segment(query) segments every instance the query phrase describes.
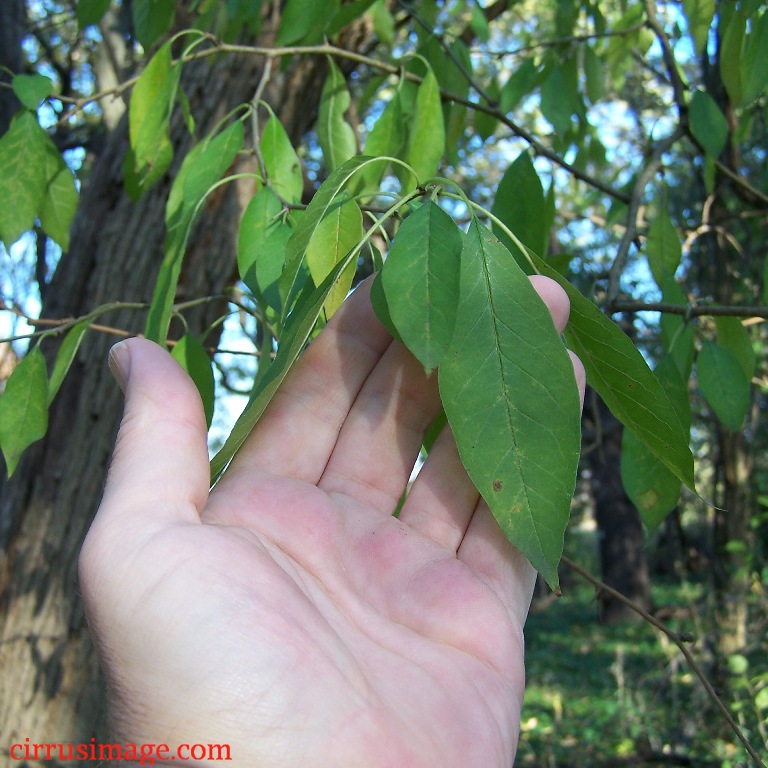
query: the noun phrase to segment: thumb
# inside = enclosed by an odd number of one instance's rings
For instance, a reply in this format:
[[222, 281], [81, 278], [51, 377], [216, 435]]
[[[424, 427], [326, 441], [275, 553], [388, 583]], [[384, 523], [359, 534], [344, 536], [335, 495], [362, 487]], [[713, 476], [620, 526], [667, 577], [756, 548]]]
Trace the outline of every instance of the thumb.
[[174, 359], [159, 345], [141, 338], [135, 338], [115, 344], [110, 353], [110, 367], [125, 394], [125, 407], [101, 506], [97, 514], [100, 523], [130, 515], [131, 527], [156, 528], [180, 522], [197, 522], [208, 497], [209, 477], [206, 423], [201, 400], [194, 383]]

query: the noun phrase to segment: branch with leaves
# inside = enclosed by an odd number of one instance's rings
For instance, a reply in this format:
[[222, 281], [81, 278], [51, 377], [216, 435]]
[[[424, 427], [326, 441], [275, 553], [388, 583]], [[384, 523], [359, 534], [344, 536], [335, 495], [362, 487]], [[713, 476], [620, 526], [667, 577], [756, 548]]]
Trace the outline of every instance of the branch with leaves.
[[[637, 4], [613, 18], [580, 22], [560, 3], [547, 38], [511, 50], [524, 56], [502, 85], [498, 71], [482, 72], [467, 48], [464, 19], [454, 29], [433, 23], [438, 5], [404, 3], [396, 24], [384, 3], [340, 3], [325, 19], [292, 1], [274, 46], [242, 45], [214, 27], [171, 34], [173, 18], [137, 25], [138, 40], [152, 55], [141, 72], [111, 89], [80, 97], [55, 96], [52, 82], [42, 75], [15, 75], [10, 83], [24, 107], [0, 142], [0, 164], [14, 204], [0, 209], [0, 234], [7, 248], [34, 227], [67, 250], [79, 186], [37, 114], [41, 101], [64, 104], [57, 126], [73, 123], [90, 105], [131, 92], [123, 186], [135, 200], [173, 179], [164, 197], [166, 236], [152, 299], [148, 303], [104, 305], [81, 317], [61, 320], [29, 319], [31, 346], [0, 399], [0, 442], [11, 472], [25, 447], [44, 434], [48, 408], [88, 329], [122, 332], [95, 321], [110, 310], [129, 308], [146, 313], [145, 336], [170, 347], [198, 384], [210, 419], [213, 399], [211, 359], [203, 338], [168, 339], [171, 320], [195, 302], [221, 300], [212, 296], [178, 304], [178, 289], [193, 229], [218, 191], [247, 179], [254, 186], [237, 227], [237, 264], [243, 300], [234, 306], [255, 316], [259, 364], [247, 406], [212, 465], [212, 482], [220, 476], [317, 330], [332, 316], [352, 286], [360, 263], [376, 267], [373, 298], [377, 314], [428, 370], [436, 370], [445, 412], [470, 476], [512, 542], [528, 557], [554, 588], [577, 470], [580, 441], [577, 397], [568, 353], [527, 280], [531, 274], [549, 275], [567, 291], [572, 309], [565, 342], [582, 358], [591, 384], [627, 430], [625, 486], [650, 531], [659, 527], [686, 485], [695, 491], [687, 383], [697, 365], [697, 382], [720, 422], [735, 432], [744, 420], [756, 364], [741, 317], [767, 317], [764, 296], [758, 306], [692, 304], [680, 281], [710, 224], [682, 244], [679, 231], [690, 231], [689, 222], [673, 220], [661, 171], [673, 173], [671, 158], [692, 137], [702, 176], [711, 181], [722, 150], [717, 113], [677, 69], [675, 36], [651, 2]], [[588, 107], [611, 105], [630, 75], [643, 78], [668, 101], [660, 139], [638, 141], [645, 153], [624, 166], [620, 158], [611, 165]], [[249, 104], [223, 104], [219, 124], [200, 137], [181, 79], [192, 61], [237, 56], [259, 57], [265, 61]], [[260, 101], [284, 62], [302, 58], [328, 61], [319, 105], [316, 146], [297, 152], [281, 120]], [[560, 207], [580, 222], [604, 222], [622, 233], [606, 247], [596, 280], [607, 279], [606, 297], [594, 296], [551, 245]], [[339, 43], [340, 32], [369, 12], [383, 40], [399, 26], [414, 33], [400, 60], [349, 50]], [[594, 303], [598, 298], [609, 313], [661, 312], [664, 318], [655, 370], [623, 331]], [[483, 207], [443, 174], [470, 160], [484, 145], [501, 175], [496, 190], [482, 189]], [[660, 302], [639, 302], [626, 299], [629, 268], [640, 264], [659, 289]], [[698, 48], [714, 22], [697, 5], [682, 8]], [[193, 147], [180, 159], [171, 123], [180, 109]], [[38, 342], [53, 335], [64, 337], [51, 372], [46, 371]], [[767, 199], [742, 172], [732, 172], [738, 186], [760, 205]], [[654, 39], [659, 50], [639, 77], [630, 65], [648, 54]], [[309, 203], [301, 166], [309, 166], [319, 182]], [[485, 21], [511, 6], [502, 0], [482, 10]], [[745, 25], [740, 43], [745, 51], [757, 25]], [[756, 91], [741, 68], [736, 86]], [[513, 158], [508, 148], [511, 138], [526, 148]], [[360, 121], [349, 118], [354, 95], [360, 106]], [[232, 168], [247, 156], [257, 171]], [[686, 322], [702, 315], [716, 318], [714, 323]], [[489, 62], [501, 54], [486, 50]]]

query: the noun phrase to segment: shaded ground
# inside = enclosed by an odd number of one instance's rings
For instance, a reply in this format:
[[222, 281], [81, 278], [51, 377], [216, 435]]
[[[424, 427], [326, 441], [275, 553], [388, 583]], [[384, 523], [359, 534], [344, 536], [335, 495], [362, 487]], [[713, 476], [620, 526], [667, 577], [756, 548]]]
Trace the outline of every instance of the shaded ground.
[[[528, 681], [520, 745], [516, 765], [546, 768], [580, 768], [620, 766], [677, 765], [705, 768], [739, 768], [754, 765], [728, 730], [673, 642], [647, 624], [607, 627], [597, 625], [597, 609], [592, 588], [576, 582], [564, 589], [564, 597], [548, 604], [543, 611], [531, 615], [526, 628]], [[768, 754], [765, 738], [768, 694], [757, 694], [768, 687], [768, 645], [762, 639], [748, 656], [734, 662], [734, 694], [730, 707], [757, 752]], [[662, 585], [654, 587], [654, 604], [664, 607], [665, 622], [673, 631], [690, 633], [695, 638], [691, 648], [706, 670], [711, 660], [708, 650], [706, 626], [701, 616], [706, 595], [702, 585]]]

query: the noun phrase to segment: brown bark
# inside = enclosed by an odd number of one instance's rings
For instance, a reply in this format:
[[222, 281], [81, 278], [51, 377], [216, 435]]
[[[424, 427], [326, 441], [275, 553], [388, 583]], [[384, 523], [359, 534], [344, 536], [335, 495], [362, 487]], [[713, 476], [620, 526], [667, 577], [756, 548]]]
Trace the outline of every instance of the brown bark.
[[[724, 691], [728, 685], [727, 657], [743, 649], [747, 642], [751, 555], [754, 536], [750, 523], [752, 515], [749, 482], [752, 462], [750, 440], [745, 431], [731, 432], [718, 423], [713, 423], [715, 495], [717, 505], [713, 517], [713, 541], [715, 558], [712, 569], [717, 651], [716, 684]], [[708, 218], [721, 223], [719, 230], [702, 238], [702, 251], [692, 259], [700, 284], [709, 290], [717, 304], [753, 303], [761, 279], [754, 265], [761, 265], [763, 244], [760, 235], [732, 216], [734, 199], [751, 205], [754, 201], [729, 179], [718, 172], [713, 192], [707, 202]], [[739, 151], [739, 140], [733, 140], [739, 129], [737, 111], [731, 102], [721, 76], [720, 61], [722, 38], [719, 33], [713, 66], [704, 65], [704, 85], [728, 120], [730, 137], [719, 159], [734, 172], [742, 172], [743, 163]], [[722, 235], [725, 230], [741, 244], [736, 253]]]
[[[52, 408], [48, 435], [27, 454], [0, 498], [0, 565], [0, 754], [15, 742], [80, 742], [105, 737], [105, 701], [99, 673], [82, 611], [77, 585], [77, 555], [98, 502], [123, 401], [105, 366], [108, 347], [116, 339], [91, 331]], [[101, 304], [114, 301], [149, 301], [162, 256], [164, 208], [172, 174], [135, 204], [124, 193], [120, 170], [127, 141], [125, 118], [108, 138], [103, 154], [95, 161], [74, 225], [71, 251], [63, 256], [47, 294], [43, 314], [48, 317], [78, 316]], [[236, 231], [242, 200], [233, 187], [212, 198], [192, 239], [183, 276], [185, 296], [200, 296], [222, 293], [234, 275]], [[262, 61], [242, 56], [202, 61], [186, 68], [183, 84], [202, 136], [233, 107], [253, 97], [262, 71]], [[296, 60], [287, 69], [273, 68], [275, 78], [265, 93], [294, 139], [302, 135], [312, 123], [325, 62]], [[122, 310], [103, 318], [108, 324], [140, 332], [144, 315]], [[188, 317], [192, 332], [205, 328], [222, 309], [207, 304]], [[177, 158], [183, 157], [191, 141], [180, 128], [175, 139]], [[274, 39], [275, 25], [269, 22], [262, 30], [257, 44], [268, 45]]]

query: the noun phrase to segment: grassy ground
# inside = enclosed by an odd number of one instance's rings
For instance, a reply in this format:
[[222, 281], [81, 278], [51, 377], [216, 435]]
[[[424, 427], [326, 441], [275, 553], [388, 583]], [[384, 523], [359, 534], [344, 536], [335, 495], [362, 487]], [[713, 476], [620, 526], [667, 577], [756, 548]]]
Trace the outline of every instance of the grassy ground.
[[[528, 680], [520, 745], [516, 765], [540, 768], [580, 768], [620, 766], [687, 765], [702, 768], [738, 768], [754, 765], [724, 724], [673, 642], [645, 623], [608, 628], [597, 624], [597, 608], [592, 589], [577, 583], [566, 590], [563, 597], [529, 618], [526, 630]], [[760, 688], [763, 672], [768, 683], [768, 655], [763, 641], [750, 663], [747, 687], [737, 691], [735, 712], [755, 749], [768, 751], [761, 728], [768, 712], [755, 706], [755, 684]], [[681, 609], [679, 618], [668, 620], [673, 630], [694, 635], [693, 652], [707, 665], [706, 631], [697, 615]], [[667, 606], [690, 606], [702, 597], [702, 586], [656, 586], [653, 602]]]

